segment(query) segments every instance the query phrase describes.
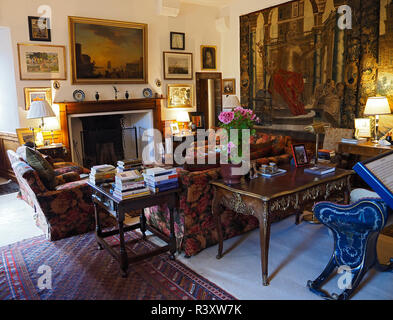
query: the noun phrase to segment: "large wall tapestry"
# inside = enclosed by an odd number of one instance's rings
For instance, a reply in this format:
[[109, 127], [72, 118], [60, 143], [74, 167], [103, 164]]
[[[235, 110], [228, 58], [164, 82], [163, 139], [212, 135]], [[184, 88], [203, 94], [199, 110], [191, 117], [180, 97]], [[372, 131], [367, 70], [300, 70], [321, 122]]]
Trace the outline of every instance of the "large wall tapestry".
[[[294, 130], [303, 130], [304, 126], [317, 121], [324, 121], [334, 127], [353, 127], [353, 119], [359, 116], [360, 104], [360, 99], [362, 82], [370, 81], [362, 78], [359, 71], [375, 57], [373, 50], [378, 46], [374, 44], [378, 37], [373, 28], [379, 16], [374, 14], [375, 10], [369, 12], [369, 16], [363, 16], [363, 10], [369, 7], [375, 8], [375, 1], [365, 0], [304, 0], [294, 1], [246, 15], [240, 17], [241, 51], [241, 103], [257, 112], [265, 125], [291, 126]], [[339, 14], [337, 9], [342, 5], [348, 5], [352, 8], [353, 28], [344, 30], [338, 27]], [[366, 40], [370, 44], [363, 50], [363, 44]], [[371, 60], [364, 59], [370, 53]], [[375, 75], [376, 70], [371, 70], [371, 74]], [[367, 34], [368, 38], [362, 36]]]
[[[378, 81], [378, 95], [387, 96], [392, 107], [393, 105], [393, 0], [380, 0], [380, 11], [379, 46]], [[380, 122], [380, 129], [383, 133], [389, 131], [393, 126], [393, 116], [382, 116]]]

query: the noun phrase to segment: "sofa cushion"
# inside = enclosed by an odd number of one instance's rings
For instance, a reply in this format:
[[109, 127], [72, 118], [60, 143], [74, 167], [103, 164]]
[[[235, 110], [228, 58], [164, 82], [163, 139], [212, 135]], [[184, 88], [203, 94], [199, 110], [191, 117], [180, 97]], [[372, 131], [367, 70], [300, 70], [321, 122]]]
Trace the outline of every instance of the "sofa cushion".
[[45, 186], [50, 190], [54, 190], [56, 186], [55, 172], [50, 163], [43, 158], [41, 154], [33, 149], [26, 147], [25, 152], [26, 158], [26, 162], [35, 170], [36, 170], [40, 178]]

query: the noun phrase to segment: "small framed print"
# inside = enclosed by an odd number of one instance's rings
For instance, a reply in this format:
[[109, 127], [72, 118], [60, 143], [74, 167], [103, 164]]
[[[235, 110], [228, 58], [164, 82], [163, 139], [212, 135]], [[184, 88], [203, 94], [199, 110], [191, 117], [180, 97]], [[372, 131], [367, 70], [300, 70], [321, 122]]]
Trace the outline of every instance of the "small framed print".
[[355, 137], [358, 138], [370, 138], [371, 136], [371, 119], [369, 118], [357, 118], [359, 119], [355, 119], [355, 129], [356, 129], [355, 133]]
[[235, 95], [236, 93], [236, 79], [223, 79], [222, 81], [223, 95]]
[[171, 50], [185, 50], [185, 33], [174, 32], [170, 32], [170, 46]]
[[61, 46], [38, 44], [24, 44], [18, 43], [18, 50], [20, 74], [20, 80], [66, 80], [67, 76], [65, 57], [65, 47]]
[[46, 100], [51, 106], [52, 104], [52, 95], [51, 88], [26, 88], [24, 89], [25, 97], [25, 110], [29, 110], [32, 102], [39, 100]]
[[307, 155], [306, 149], [304, 144], [294, 144], [296, 145], [292, 145], [292, 150], [295, 163], [296, 167], [300, 167], [305, 166], [309, 164], [309, 159]]
[[194, 125], [196, 129], [203, 129], [205, 128], [205, 124], [204, 115], [202, 112], [189, 112], [189, 116], [192, 123]]
[[179, 126], [178, 123], [171, 123], [170, 126], [171, 132], [174, 136], [174, 134], [179, 134], [180, 132]]
[[193, 106], [193, 87], [192, 85], [180, 84], [168, 84], [168, 108], [192, 108]]
[[217, 68], [217, 47], [215, 46], [208, 46], [202, 45], [201, 48], [201, 64], [202, 70], [216, 70]]
[[50, 42], [51, 40], [51, 34], [50, 19], [45, 17], [39, 17], [30, 16], [28, 17], [29, 31], [30, 41], [43, 41]]
[[164, 78], [166, 80], [193, 80], [193, 53], [165, 52], [163, 54]]
[[23, 145], [28, 142], [33, 142], [34, 144], [34, 136], [33, 131], [27, 128], [17, 128], [16, 131], [17, 135], [20, 145]]

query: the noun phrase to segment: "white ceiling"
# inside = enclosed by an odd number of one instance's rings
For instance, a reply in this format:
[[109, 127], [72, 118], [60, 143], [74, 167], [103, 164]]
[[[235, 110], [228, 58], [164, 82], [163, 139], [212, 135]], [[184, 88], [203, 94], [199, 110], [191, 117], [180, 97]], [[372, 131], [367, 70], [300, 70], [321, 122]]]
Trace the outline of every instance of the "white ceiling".
[[209, 6], [222, 7], [227, 5], [231, 3], [234, 0], [181, 0], [182, 2], [189, 3], [197, 4], [202, 5]]

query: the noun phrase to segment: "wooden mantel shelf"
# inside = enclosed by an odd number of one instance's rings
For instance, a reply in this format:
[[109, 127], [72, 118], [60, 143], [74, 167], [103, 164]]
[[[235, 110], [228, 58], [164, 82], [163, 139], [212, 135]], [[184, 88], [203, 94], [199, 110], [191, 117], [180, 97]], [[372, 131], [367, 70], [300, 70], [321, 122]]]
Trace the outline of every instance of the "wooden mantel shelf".
[[92, 113], [100, 113], [115, 112], [139, 110], [152, 110], [153, 114], [154, 128], [158, 129], [163, 132], [161, 117], [161, 101], [165, 99], [161, 97], [157, 98], [123, 99], [117, 100], [85, 101], [81, 102], [53, 102], [59, 105], [60, 117], [60, 122], [63, 144], [70, 150], [69, 128], [68, 119], [69, 115]]

